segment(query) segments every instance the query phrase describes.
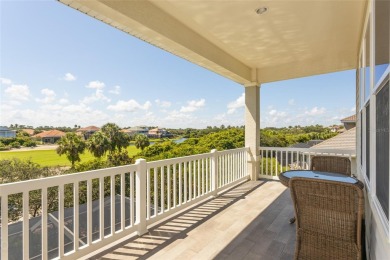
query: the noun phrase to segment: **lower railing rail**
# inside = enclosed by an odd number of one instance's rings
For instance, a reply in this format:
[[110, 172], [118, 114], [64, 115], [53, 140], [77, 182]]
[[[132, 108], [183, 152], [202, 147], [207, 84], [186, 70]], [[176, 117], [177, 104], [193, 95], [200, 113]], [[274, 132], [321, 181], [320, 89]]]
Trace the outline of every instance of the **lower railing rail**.
[[247, 170], [248, 153], [249, 147], [223, 151], [214, 150], [209, 153], [158, 161], [148, 162], [142, 159], [137, 160], [135, 164], [111, 168], [0, 185], [1, 209], [1, 259], [27, 259], [80, 258], [134, 233], [142, 234], [147, 232], [148, 226], [209, 196], [215, 195], [220, 191], [249, 177]]

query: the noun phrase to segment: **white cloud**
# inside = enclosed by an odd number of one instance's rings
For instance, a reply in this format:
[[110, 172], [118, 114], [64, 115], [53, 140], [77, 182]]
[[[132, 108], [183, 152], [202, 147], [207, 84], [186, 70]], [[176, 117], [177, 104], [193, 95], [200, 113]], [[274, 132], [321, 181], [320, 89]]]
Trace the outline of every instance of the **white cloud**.
[[237, 109], [245, 106], [245, 93], [241, 93], [243, 94], [235, 100], [236, 101], [231, 102], [227, 105], [228, 109], [228, 112], [226, 113], [230, 114], [234, 113]]
[[63, 80], [68, 81], [75, 81], [76, 79], [76, 78], [73, 74], [69, 73], [66, 73], [64, 77], [63, 76]]
[[45, 88], [46, 89], [42, 89], [41, 92], [43, 95], [48, 96], [56, 96], [55, 92], [52, 90]]
[[185, 112], [183, 113], [189, 112], [193, 112], [197, 110], [205, 105], [205, 99], [204, 99], [197, 100], [192, 100], [187, 102], [187, 106], [183, 106], [181, 107], [180, 112]]
[[49, 89], [46, 88], [41, 90], [41, 94], [45, 97], [42, 99], [36, 99], [36, 101], [42, 103], [47, 104], [53, 102], [55, 99], [56, 95], [54, 91], [50, 89]]
[[151, 106], [152, 105], [151, 102], [147, 101], [142, 105], [140, 104], [136, 101], [132, 99], [131, 99], [127, 101], [121, 101], [123, 100], [118, 101], [115, 105], [111, 105], [107, 107], [107, 109], [112, 111], [119, 112], [133, 112], [139, 109], [146, 110], [148, 110]]
[[89, 104], [97, 101], [101, 101], [112, 102], [110, 101], [112, 100], [105, 96], [102, 89], [96, 89], [95, 93], [90, 96], [84, 97], [81, 101], [81, 103], [85, 104]]
[[350, 111], [352, 112], [356, 112], [356, 107], [354, 107], [356, 106], [352, 107]]
[[66, 104], [70, 103], [69, 102], [69, 100], [64, 98], [61, 98], [58, 102], [63, 105]]
[[284, 117], [288, 114], [286, 112], [282, 111], [280, 111], [280, 112], [274, 109], [270, 111], [269, 114], [269, 115], [279, 117]]
[[9, 79], [5, 78], [0, 78], [0, 83], [6, 85], [11, 85], [12, 83], [13, 82]]
[[188, 123], [188, 120], [195, 118], [193, 116], [188, 114], [184, 112], [176, 111], [178, 110], [173, 110], [173, 111], [169, 113], [169, 114], [165, 119], [165, 120], [173, 122], [177, 122], [181, 120], [186, 120], [186, 123]]
[[171, 102], [167, 101], [162, 101], [158, 99], [156, 99], [155, 102], [158, 106], [163, 108], [167, 108], [171, 106]]
[[74, 105], [76, 104], [73, 104], [63, 107], [62, 111], [66, 112], [75, 113], [84, 113], [92, 110], [91, 109], [91, 108], [85, 105], [86, 104], [82, 104]]
[[290, 99], [288, 102], [289, 105], [295, 105], [295, 100], [294, 99]]
[[105, 87], [105, 83], [98, 81], [92, 81], [88, 83], [89, 84], [85, 86], [88, 88], [97, 89], [103, 89]]
[[322, 108], [315, 107], [310, 110], [308, 111], [305, 111], [305, 114], [310, 116], [314, 116], [323, 114], [327, 111], [326, 110], [323, 106]]
[[109, 94], [110, 93], [118, 95], [120, 94], [121, 87], [117, 85], [113, 87], [115, 88], [111, 90], [109, 90]]
[[28, 100], [30, 95], [29, 87], [26, 85], [11, 85], [11, 86], [5, 89], [5, 92], [10, 98], [18, 100]]

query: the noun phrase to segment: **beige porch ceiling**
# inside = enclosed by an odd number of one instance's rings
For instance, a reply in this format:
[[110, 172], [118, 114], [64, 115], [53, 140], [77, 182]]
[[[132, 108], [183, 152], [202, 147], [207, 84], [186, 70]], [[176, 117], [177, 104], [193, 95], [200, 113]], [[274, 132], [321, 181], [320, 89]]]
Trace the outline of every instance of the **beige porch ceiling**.
[[[357, 68], [358, 45], [367, 0], [270, 0], [266, 1], [242, 0], [58, 0], [61, 2], [132, 35], [190, 61], [242, 84], [253, 82], [263, 83]], [[255, 11], [258, 7], [267, 7], [269, 11], [259, 16]]]

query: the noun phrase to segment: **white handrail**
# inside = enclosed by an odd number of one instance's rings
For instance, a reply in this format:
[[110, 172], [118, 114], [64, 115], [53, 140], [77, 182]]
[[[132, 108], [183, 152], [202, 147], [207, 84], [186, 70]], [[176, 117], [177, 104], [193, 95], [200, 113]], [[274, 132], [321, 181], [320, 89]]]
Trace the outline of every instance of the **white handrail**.
[[[24, 256], [28, 254], [38, 256], [36, 252], [32, 252], [32, 243], [41, 243], [37, 248], [42, 248], [41, 258], [46, 259], [58, 257], [62, 259], [82, 257], [120, 239], [130, 235], [135, 232], [140, 235], [146, 233], [148, 226], [196, 203], [210, 196], [216, 195], [219, 191], [248, 178], [247, 165], [249, 147], [222, 151], [213, 150], [209, 153], [150, 162], [141, 159], [137, 160], [135, 164], [71, 174], [4, 184], [0, 184], [1, 210], [2, 221], [1, 230], [1, 259], [8, 259], [12, 245], [7, 245], [11, 240], [8, 225], [17, 225], [19, 221], [14, 223], [9, 222], [9, 210], [21, 207], [21, 230]], [[30, 223], [33, 218], [29, 216], [29, 209], [30, 193], [39, 191], [42, 206], [39, 218], [39, 224], [35, 224], [34, 228], [40, 227], [42, 240], [31, 240], [31, 228]], [[49, 248], [52, 243], [48, 243], [48, 239], [53, 237], [53, 234], [58, 234], [58, 249]], [[10, 205], [12, 196], [21, 196], [22, 204]], [[70, 243], [63, 238], [67, 233], [66, 239], [71, 239], [74, 247], [69, 251]], [[49, 217], [56, 214], [57, 223], [53, 223]], [[93, 234], [98, 234], [97, 239]]]

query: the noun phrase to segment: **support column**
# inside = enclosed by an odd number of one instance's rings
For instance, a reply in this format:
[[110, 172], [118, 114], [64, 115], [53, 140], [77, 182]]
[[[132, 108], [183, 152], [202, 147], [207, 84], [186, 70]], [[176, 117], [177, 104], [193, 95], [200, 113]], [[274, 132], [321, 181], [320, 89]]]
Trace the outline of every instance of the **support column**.
[[251, 180], [257, 180], [260, 172], [259, 148], [260, 144], [260, 85], [256, 83], [245, 85], [245, 146], [250, 148], [249, 152], [248, 169]]

